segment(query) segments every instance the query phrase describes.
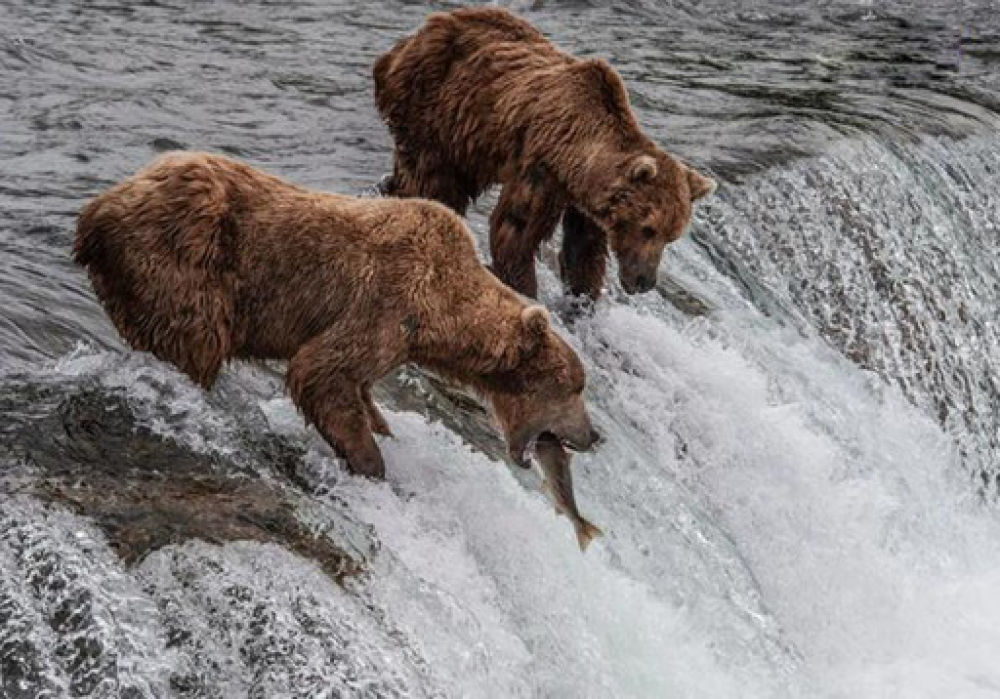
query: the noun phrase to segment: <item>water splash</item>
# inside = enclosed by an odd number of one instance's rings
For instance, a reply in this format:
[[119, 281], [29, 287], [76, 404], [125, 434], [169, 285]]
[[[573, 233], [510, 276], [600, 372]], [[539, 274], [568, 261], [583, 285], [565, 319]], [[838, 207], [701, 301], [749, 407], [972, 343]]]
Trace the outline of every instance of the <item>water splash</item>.
[[[996, 495], [1000, 447], [1000, 388], [995, 379], [1000, 348], [1000, 329], [995, 318], [1000, 299], [1000, 263], [992, 252], [1000, 231], [999, 150], [994, 139], [975, 138], [964, 141], [926, 139], [888, 144], [868, 139], [844, 143], [827, 154], [769, 174], [749, 187], [736, 189], [708, 207], [702, 238], [777, 298], [777, 303], [806, 318], [830, 343], [859, 366], [900, 387], [905, 395], [928, 414], [934, 416], [957, 443], [968, 471], [976, 475], [983, 490]], [[752, 294], [754, 302], [768, 300]]]

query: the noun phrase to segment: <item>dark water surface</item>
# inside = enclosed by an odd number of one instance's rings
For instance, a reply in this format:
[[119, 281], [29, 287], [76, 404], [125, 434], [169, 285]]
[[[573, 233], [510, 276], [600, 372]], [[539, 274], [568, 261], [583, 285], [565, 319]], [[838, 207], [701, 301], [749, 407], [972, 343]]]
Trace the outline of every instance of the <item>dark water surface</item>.
[[[348, 477], [283, 396], [279, 368], [236, 366], [206, 395], [168, 367], [124, 349], [70, 256], [76, 213], [86, 200], [167, 149], [222, 151], [312, 187], [360, 194], [391, 167], [391, 143], [373, 108], [370, 73], [374, 58], [419, 24], [432, 7], [415, 3], [142, 3], [0, 2], [0, 461], [0, 696], [994, 696], [999, 693], [1000, 529], [993, 504], [1000, 467], [1000, 227], [1000, 6], [995, 2], [710, 2], [527, 2], [516, 6], [568, 51], [608, 58], [623, 74], [642, 124], [666, 147], [722, 181], [719, 194], [700, 208], [691, 234], [667, 253], [660, 293], [627, 299], [616, 289], [570, 337], [587, 362], [593, 411], [609, 443], [574, 466], [581, 507], [608, 535], [583, 557], [531, 478], [496, 467], [497, 441], [475, 406], [416, 376], [400, 376], [380, 389], [398, 438], [384, 441], [390, 482], [378, 486]], [[230, 536], [212, 519], [165, 534], [170, 517], [192, 517], [216, 495], [239, 520]], [[329, 549], [369, 572], [345, 582], [329, 576]], [[558, 285], [550, 269], [542, 273], [543, 301], [559, 304]], [[482, 238], [485, 200], [471, 219]], [[194, 485], [200, 463], [211, 481]]]
[[[0, 360], [16, 361], [58, 356], [83, 337], [103, 343], [114, 341], [65, 254], [80, 203], [162, 151], [179, 148], [214, 150], [243, 158], [309, 185], [350, 192], [362, 190], [390, 167], [390, 142], [372, 106], [370, 75], [372, 60], [420, 22], [429, 8], [420, 4], [338, 3], [122, 3], [4, 3], [0, 53], [0, 239], [4, 290], [10, 301], [0, 329]], [[832, 142], [869, 133], [888, 133], [893, 140], [926, 134], [960, 136], [996, 128], [1000, 94], [1000, 22], [993, 2], [964, 3], [961, 11], [916, 7], [909, 3], [836, 3], [819, 8], [809, 3], [612, 3], [551, 2], [529, 16], [569, 51], [607, 57], [625, 76], [641, 119], [652, 135], [680, 155], [732, 182], [749, 172], [821, 151]]]

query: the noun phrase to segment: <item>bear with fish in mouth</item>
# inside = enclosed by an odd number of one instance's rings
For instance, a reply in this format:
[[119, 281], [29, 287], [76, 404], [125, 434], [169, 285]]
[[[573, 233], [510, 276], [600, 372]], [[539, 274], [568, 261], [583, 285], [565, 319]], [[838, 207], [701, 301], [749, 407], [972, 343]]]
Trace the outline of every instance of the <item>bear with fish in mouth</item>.
[[374, 67], [376, 105], [395, 141], [393, 173], [383, 185], [384, 194], [435, 199], [464, 214], [469, 203], [493, 184], [503, 185], [490, 221], [490, 244], [493, 272], [523, 295], [537, 296], [534, 256], [540, 244], [552, 235], [561, 218], [564, 233], [560, 259], [561, 276], [570, 293], [597, 298], [601, 292], [609, 247], [618, 260], [621, 285], [629, 293], [649, 291], [655, 284], [664, 246], [679, 239], [690, 222], [693, 202], [712, 192], [716, 184], [659, 148], [639, 127], [620, 76], [602, 59], [580, 59], [560, 51], [529, 23], [502, 8], [482, 7], [429, 15], [424, 26], [379, 58]]
[[585, 374], [578, 355], [550, 326], [548, 314], [501, 283], [479, 262], [470, 231], [456, 214], [439, 203], [421, 200], [358, 198], [307, 190], [223, 156], [182, 152], [168, 154], [89, 202], [79, 215], [74, 260], [87, 268], [96, 294], [119, 332], [132, 346], [172, 363], [206, 389], [212, 386], [223, 364], [232, 358], [288, 360], [288, 385], [295, 404], [355, 473], [383, 478], [384, 463], [372, 433], [391, 433], [369, 392], [373, 382], [408, 361], [475, 389], [489, 400], [515, 460], [524, 466], [529, 448], [542, 436], [579, 451], [598, 441], [583, 400]]

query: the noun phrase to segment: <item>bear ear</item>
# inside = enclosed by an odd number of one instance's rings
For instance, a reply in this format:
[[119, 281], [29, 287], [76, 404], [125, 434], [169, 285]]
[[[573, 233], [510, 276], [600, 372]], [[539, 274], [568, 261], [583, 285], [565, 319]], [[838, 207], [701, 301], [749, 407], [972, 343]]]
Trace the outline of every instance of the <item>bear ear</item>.
[[717, 183], [714, 179], [704, 176], [692, 169], [688, 169], [688, 182], [692, 201], [697, 200], [714, 192], [717, 187]]
[[542, 341], [550, 328], [548, 312], [543, 307], [536, 305], [532, 305], [523, 309], [520, 315], [522, 325], [525, 332], [525, 340], [524, 345], [526, 349], [531, 350], [535, 349]]
[[656, 177], [658, 170], [656, 161], [652, 156], [646, 155], [640, 155], [633, 160], [629, 174], [631, 182], [650, 182]]

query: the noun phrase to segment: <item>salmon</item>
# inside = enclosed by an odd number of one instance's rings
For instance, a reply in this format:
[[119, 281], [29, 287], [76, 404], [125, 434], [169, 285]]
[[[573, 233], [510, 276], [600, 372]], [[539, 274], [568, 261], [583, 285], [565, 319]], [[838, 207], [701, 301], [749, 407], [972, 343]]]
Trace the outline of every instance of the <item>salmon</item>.
[[536, 454], [544, 477], [543, 488], [553, 499], [557, 513], [565, 515], [573, 524], [581, 551], [585, 551], [592, 540], [603, 533], [599, 528], [587, 520], [580, 514], [575, 501], [570, 465], [572, 456], [563, 447], [555, 436], [550, 433], [545, 433], [537, 439]]

